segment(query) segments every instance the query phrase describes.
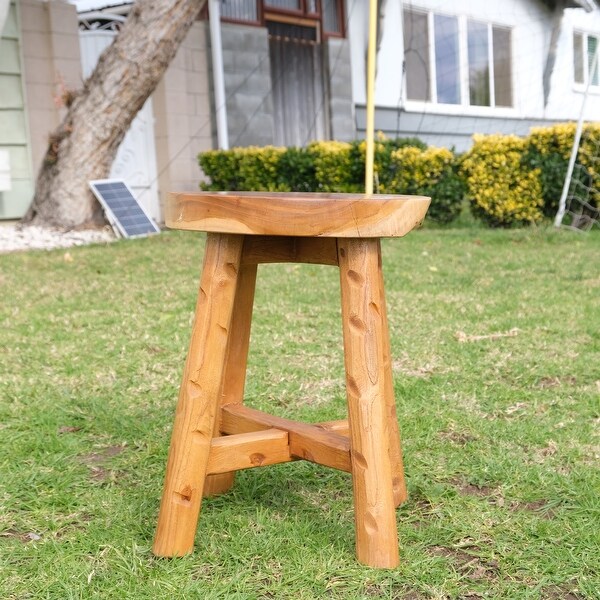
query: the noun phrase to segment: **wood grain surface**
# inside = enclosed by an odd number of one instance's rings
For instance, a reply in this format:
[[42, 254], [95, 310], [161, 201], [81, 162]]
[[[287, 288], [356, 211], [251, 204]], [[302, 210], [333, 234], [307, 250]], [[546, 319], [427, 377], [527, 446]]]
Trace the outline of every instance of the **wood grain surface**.
[[166, 223], [168, 227], [178, 229], [241, 234], [310, 237], [343, 237], [362, 238], [403, 236], [420, 224], [424, 218], [430, 202], [429, 198], [420, 196], [346, 194], [321, 194], [281, 192], [187, 192], [169, 194], [166, 213]]

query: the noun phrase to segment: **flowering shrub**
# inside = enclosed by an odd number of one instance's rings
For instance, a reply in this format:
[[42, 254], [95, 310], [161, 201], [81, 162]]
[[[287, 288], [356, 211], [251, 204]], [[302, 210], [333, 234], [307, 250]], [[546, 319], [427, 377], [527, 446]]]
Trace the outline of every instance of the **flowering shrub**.
[[432, 147], [424, 149], [413, 147], [406, 147], [392, 151], [390, 163], [393, 174], [389, 181], [382, 190], [389, 193], [406, 194], [412, 194], [430, 196], [432, 200], [427, 217], [437, 222], [448, 223], [458, 216], [465, 193], [465, 187], [457, 172], [455, 155], [449, 149]]
[[332, 141], [321, 141], [312, 143], [306, 148], [314, 163], [317, 187], [315, 191], [332, 192], [359, 193], [364, 190], [364, 182], [357, 181], [356, 172], [351, 144], [346, 142]]
[[528, 137], [522, 163], [531, 169], [539, 169], [543, 203], [543, 213], [550, 218], [555, 215], [558, 208], [558, 204], [567, 171], [568, 163], [574, 138], [575, 124], [567, 123], [549, 127], [540, 127], [532, 128]]
[[[312, 142], [307, 148], [248, 147], [203, 152], [198, 157], [201, 168], [210, 181], [199, 186], [206, 190], [253, 190], [359, 192], [364, 191], [366, 145], [364, 141], [343, 142], [333, 141]], [[392, 153], [399, 148], [413, 146], [425, 149], [426, 145], [416, 138], [387, 139], [379, 133], [375, 148], [375, 171], [382, 186], [393, 176], [394, 168], [391, 159]]]
[[600, 123], [590, 123], [585, 125], [582, 134], [582, 142], [579, 149], [578, 159], [585, 169], [589, 178], [588, 185], [592, 186], [592, 192], [590, 198], [595, 207], [600, 209]]
[[542, 209], [543, 202], [539, 168], [530, 168], [521, 161], [527, 145], [527, 140], [513, 135], [475, 135], [473, 147], [463, 156], [460, 172], [466, 181], [468, 195], [474, 214], [492, 226], [504, 227], [537, 222], [542, 218]]
[[234, 150], [212, 150], [201, 153], [198, 157], [199, 164], [206, 176], [210, 179], [210, 183], [200, 182], [200, 189], [217, 191], [226, 190], [235, 190], [244, 189], [240, 180], [239, 173], [239, 153]]
[[[556, 213], [566, 175], [575, 135], [576, 127], [575, 123], [566, 123], [542, 128], [532, 128], [530, 134], [527, 139], [528, 143], [523, 159], [528, 168], [540, 168], [540, 179], [544, 204], [543, 209], [545, 215], [553, 217]], [[585, 186], [600, 189], [600, 174], [597, 163], [600, 144], [600, 124], [592, 123], [584, 126], [577, 158], [575, 160], [585, 168], [573, 171], [573, 178]], [[600, 194], [594, 192], [590, 200], [600, 207]]]
[[[468, 196], [474, 214], [491, 226], [508, 226], [538, 222], [542, 217], [555, 215], [562, 188], [575, 132], [575, 124], [561, 124], [546, 128], [533, 128], [527, 138], [498, 135], [474, 135], [474, 146], [459, 159], [450, 150], [426, 146], [416, 138], [390, 139], [378, 134], [375, 145], [376, 192], [385, 193], [429, 195], [432, 199], [427, 219], [446, 223], [452, 221], [460, 212], [462, 199]], [[323, 141], [311, 143], [307, 148], [250, 147], [221, 151], [207, 151], [198, 156], [200, 165], [210, 182], [201, 184], [202, 189], [212, 190], [362, 192], [364, 188], [366, 145], [364, 141], [343, 142]], [[588, 187], [600, 189], [600, 168], [598, 164], [598, 149], [600, 145], [600, 124], [587, 124], [584, 129], [577, 161], [586, 168], [574, 174]], [[592, 202], [600, 207], [600, 192], [591, 195]]]

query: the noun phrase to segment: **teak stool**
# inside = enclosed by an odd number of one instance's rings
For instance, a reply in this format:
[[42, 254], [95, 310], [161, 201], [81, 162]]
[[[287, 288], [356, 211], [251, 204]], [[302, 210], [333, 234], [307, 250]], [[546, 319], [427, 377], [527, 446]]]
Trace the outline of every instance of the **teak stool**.
[[[221, 494], [231, 488], [236, 470], [303, 459], [352, 473], [357, 559], [373, 567], [396, 567], [399, 561], [395, 508], [407, 498], [395, 406], [379, 238], [404, 236], [422, 221], [430, 202], [426, 197], [335, 194], [253, 193], [184, 193], [171, 195], [166, 225], [173, 228], [208, 232], [195, 319], [177, 407], [153, 552], [161, 557], [191, 553], [203, 495]], [[312, 263], [339, 266], [348, 412], [348, 420], [310, 425], [267, 414], [242, 405], [257, 264], [282, 262]]]

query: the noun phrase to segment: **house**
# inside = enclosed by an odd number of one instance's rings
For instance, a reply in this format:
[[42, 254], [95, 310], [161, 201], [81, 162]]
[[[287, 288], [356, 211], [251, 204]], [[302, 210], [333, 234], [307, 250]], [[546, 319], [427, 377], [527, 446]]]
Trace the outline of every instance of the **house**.
[[[209, 0], [158, 87], [136, 119], [113, 165], [112, 176], [126, 179], [152, 215], [160, 221], [166, 192], [196, 188], [201, 177], [196, 158], [197, 153], [211, 148], [253, 145], [303, 145], [315, 139], [351, 140], [365, 135], [368, 2], [364, 0]], [[577, 119], [587, 90], [586, 120], [600, 120], [598, 65], [592, 70], [600, 36], [600, 10], [593, 0], [505, 0], [501, 2], [418, 0], [380, 0], [377, 68], [375, 127], [389, 136], [417, 136], [431, 144], [466, 149], [474, 132], [526, 134], [531, 126]], [[132, 3], [126, 0], [55, 0], [12, 0], [0, 43], [0, 150], [8, 150], [10, 161], [10, 190], [0, 190], [0, 218], [19, 218], [31, 200], [35, 175], [46, 149], [48, 133], [56, 126], [65, 110], [60, 100], [66, 90], [78, 87], [122, 25]]]
[[[578, 119], [587, 83], [591, 79], [590, 94], [597, 99], [600, 93], [597, 65], [593, 74], [589, 73], [600, 35], [600, 9], [592, 2], [580, 2], [505, 0], [501, 2], [415, 0], [400, 2], [386, 2], [378, 61], [375, 128], [391, 136], [417, 136], [427, 143], [464, 150], [468, 148], [473, 133], [507, 133], [526, 134], [531, 126]], [[364, 131], [365, 115], [365, 69], [360, 44], [352, 42], [353, 92], [358, 132]], [[366, 8], [359, 3], [360, 16], [350, 21], [350, 40], [366, 38]], [[600, 102], [587, 101], [585, 116], [586, 120], [600, 120]]]

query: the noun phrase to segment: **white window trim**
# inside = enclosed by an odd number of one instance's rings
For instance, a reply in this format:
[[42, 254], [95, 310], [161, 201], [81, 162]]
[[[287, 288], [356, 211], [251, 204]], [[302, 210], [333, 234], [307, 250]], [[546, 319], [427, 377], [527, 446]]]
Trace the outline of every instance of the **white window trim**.
[[[600, 53], [600, 33], [594, 32], [590, 32], [577, 29], [573, 29], [571, 36], [571, 69], [573, 85], [573, 91], [580, 93], [585, 93], [588, 88], [588, 83], [590, 75], [589, 71], [588, 54], [588, 37], [594, 37], [597, 41], [596, 52]], [[575, 67], [573, 43], [573, 39], [576, 34], [582, 35], [583, 44], [583, 73], [584, 79], [583, 83], [575, 83]], [[591, 83], [589, 86], [589, 93], [593, 95], [600, 95], [600, 76], [599, 83], [595, 84]], [[600, 72], [600, 55], [599, 56], [596, 67]]]
[[426, 114], [442, 114], [466, 116], [497, 117], [511, 118], [521, 116], [515, 107], [500, 107], [478, 106], [466, 104], [445, 104], [428, 102], [415, 100], [404, 100], [403, 107], [407, 112], [416, 112]]
[[433, 11], [428, 11], [427, 14], [429, 49], [428, 47], [430, 81], [429, 83], [431, 91], [431, 102], [437, 104], [437, 69], [435, 53], [435, 30], [434, 15]]
[[[407, 84], [405, 75], [402, 87], [402, 100], [404, 108], [409, 112], [416, 112], [436, 114], [457, 114], [473, 116], [485, 116], [514, 117], [518, 115], [515, 81], [514, 60], [515, 54], [512, 47], [514, 43], [514, 26], [497, 22], [493, 22], [464, 15], [459, 15], [415, 7], [405, 7], [409, 11], [426, 13], [429, 33], [428, 38], [428, 49], [431, 101], [409, 100], [407, 96]], [[434, 15], [456, 18], [458, 23], [459, 72], [460, 104], [441, 103], [437, 102], [437, 84], [435, 54], [435, 32]], [[488, 33], [488, 60], [490, 76], [490, 106], [470, 105], [468, 45], [468, 20], [476, 21], [486, 24]], [[495, 105], [495, 92], [493, 42], [493, 26], [510, 29], [511, 53], [511, 91], [513, 107], [501, 107]]]
[[[493, 37], [493, 33], [492, 24], [488, 22], [487, 24], [488, 46], [488, 56], [489, 76], [490, 98], [490, 106], [496, 109], [495, 86], [495, 67], [494, 60]], [[512, 73], [512, 63], [511, 65], [511, 75]], [[511, 33], [511, 41], [512, 39], [512, 31]], [[512, 59], [512, 52], [511, 57]], [[512, 81], [511, 86], [512, 88]]]

